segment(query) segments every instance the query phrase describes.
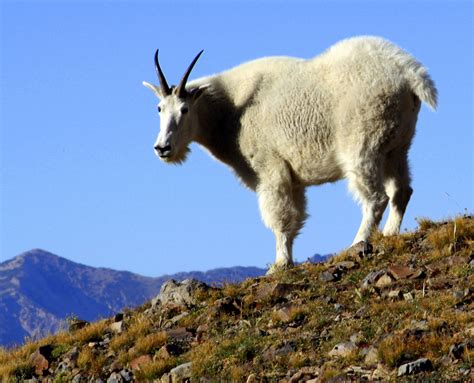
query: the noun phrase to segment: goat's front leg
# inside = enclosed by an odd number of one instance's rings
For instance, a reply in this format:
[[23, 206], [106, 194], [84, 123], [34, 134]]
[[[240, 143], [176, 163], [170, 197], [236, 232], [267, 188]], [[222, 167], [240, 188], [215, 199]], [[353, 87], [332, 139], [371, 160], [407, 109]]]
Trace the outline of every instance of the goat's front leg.
[[264, 224], [273, 231], [276, 239], [276, 259], [275, 264], [271, 266], [268, 273], [272, 273], [277, 269], [291, 267], [293, 264], [292, 252], [293, 242], [303, 225], [306, 217], [305, 208], [305, 195], [303, 186], [296, 186], [292, 184], [289, 172], [285, 166], [277, 172], [272, 171], [270, 177], [266, 178], [262, 178], [257, 188], [260, 210]]

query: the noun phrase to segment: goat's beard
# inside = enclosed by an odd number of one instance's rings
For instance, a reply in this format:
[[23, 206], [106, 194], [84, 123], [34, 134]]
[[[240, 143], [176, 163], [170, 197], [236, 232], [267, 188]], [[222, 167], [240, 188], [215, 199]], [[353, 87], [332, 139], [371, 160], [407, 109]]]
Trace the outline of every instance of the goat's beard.
[[186, 161], [188, 155], [191, 151], [188, 146], [178, 152], [174, 153], [171, 157], [163, 158], [162, 157], [162, 161], [168, 164], [180, 165]]

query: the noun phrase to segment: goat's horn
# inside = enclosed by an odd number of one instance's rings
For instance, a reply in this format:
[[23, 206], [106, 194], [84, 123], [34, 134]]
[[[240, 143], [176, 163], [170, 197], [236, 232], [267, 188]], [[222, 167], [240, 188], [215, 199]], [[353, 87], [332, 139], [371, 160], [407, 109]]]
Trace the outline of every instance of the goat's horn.
[[167, 83], [166, 79], [161, 69], [158, 58], [158, 48], [155, 53], [154, 59], [156, 71], [159, 79], [160, 85], [161, 91], [162, 89], [163, 96], [169, 95], [171, 94], [171, 90]]
[[180, 83], [179, 84], [176, 92], [177, 92], [178, 97], [184, 97], [186, 94], [186, 88], [185, 90], [186, 83], [191, 72], [195, 64], [203, 52], [203, 50], [201, 50], [194, 59], [189, 66], [184, 75]]

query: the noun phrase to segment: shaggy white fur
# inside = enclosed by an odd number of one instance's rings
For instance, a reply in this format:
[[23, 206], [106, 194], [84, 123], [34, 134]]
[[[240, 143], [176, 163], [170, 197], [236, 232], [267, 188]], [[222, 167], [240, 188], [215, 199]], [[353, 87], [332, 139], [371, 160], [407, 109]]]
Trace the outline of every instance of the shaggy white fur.
[[169, 148], [163, 160], [167, 162], [183, 162], [191, 141], [198, 142], [216, 158], [231, 167], [244, 184], [257, 192], [263, 222], [274, 232], [276, 239], [276, 267], [286, 267], [292, 264], [292, 244], [306, 218], [305, 187], [347, 178], [350, 190], [362, 207], [363, 218], [353, 243], [367, 240], [372, 230], [380, 221], [387, 204], [390, 200], [390, 212], [383, 233], [389, 235], [398, 233], [404, 213], [412, 192], [407, 155], [414, 134], [421, 100], [435, 110], [437, 101], [437, 91], [425, 68], [407, 53], [388, 41], [377, 37], [356, 37], [339, 42], [320, 55], [308, 60], [285, 57], [270, 57], [248, 62], [219, 74], [198, 79], [187, 84], [185, 97], [180, 97], [174, 93], [164, 96], [161, 87], [144, 82], [161, 100], [159, 104], [161, 127], [156, 146]]

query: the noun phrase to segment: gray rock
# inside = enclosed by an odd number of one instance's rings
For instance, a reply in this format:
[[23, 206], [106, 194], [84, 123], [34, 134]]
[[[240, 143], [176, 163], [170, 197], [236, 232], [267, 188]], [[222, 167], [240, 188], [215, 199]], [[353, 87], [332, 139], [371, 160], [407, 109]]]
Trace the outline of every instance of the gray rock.
[[65, 360], [64, 360], [60, 362], [55, 370], [55, 374], [66, 373], [71, 371], [71, 367], [69, 362]]
[[319, 279], [323, 282], [333, 282], [337, 281], [341, 279], [342, 274], [340, 270], [335, 268], [332, 268], [325, 271], [320, 274]]
[[123, 369], [125, 370], [120, 371], [120, 374], [125, 382], [129, 382], [133, 381], [134, 375], [133, 377], [133, 372], [128, 369]]
[[352, 257], [357, 257], [361, 259], [370, 255], [373, 253], [373, 245], [366, 241], [361, 241], [347, 249], [348, 254]]
[[124, 329], [124, 325], [123, 321], [117, 321], [109, 325], [109, 329], [113, 332], [117, 334], [118, 334], [122, 333]]
[[191, 372], [192, 364], [193, 363], [190, 362], [182, 364], [174, 368], [169, 372], [169, 376], [171, 379], [171, 383], [181, 383], [188, 382], [191, 378]]
[[160, 303], [163, 304], [175, 304], [185, 306], [192, 306], [198, 303], [195, 297], [195, 293], [199, 290], [205, 290], [209, 289], [209, 286], [195, 279], [187, 279], [180, 282], [171, 279], [163, 284], [160, 290], [160, 294], [152, 300], [152, 307], [153, 307]]
[[415, 374], [426, 371], [431, 371], [433, 368], [432, 362], [429, 359], [425, 358], [421, 358], [417, 360], [412, 362], [401, 365], [398, 369], [398, 371], [397, 376], [401, 376]]
[[365, 364], [370, 366], [375, 365], [379, 362], [380, 359], [378, 355], [378, 351], [375, 347], [371, 346], [367, 351], [366, 356], [365, 354], [364, 362]]
[[109, 376], [108, 380], [107, 378], [107, 383], [123, 383], [124, 381], [120, 373], [114, 372]]
[[367, 288], [375, 283], [381, 277], [385, 274], [385, 270], [383, 268], [382, 270], [374, 271], [370, 272], [363, 280], [362, 282], [362, 286], [363, 288]]
[[356, 345], [354, 343], [350, 342], [344, 342], [335, 345], [328, 355], [334, 357], [345, 357], [350, 355], [353, 351], [357, 349]]

